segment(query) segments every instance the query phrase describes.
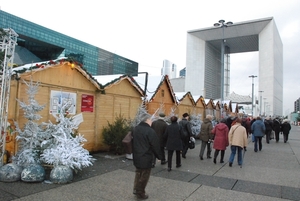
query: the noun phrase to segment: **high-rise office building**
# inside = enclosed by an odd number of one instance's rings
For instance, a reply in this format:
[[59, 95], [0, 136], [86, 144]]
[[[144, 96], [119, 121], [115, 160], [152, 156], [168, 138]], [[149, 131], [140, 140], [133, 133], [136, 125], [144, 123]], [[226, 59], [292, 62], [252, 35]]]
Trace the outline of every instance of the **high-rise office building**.
[[177, 66], [175, 64], [168, 60], [164, 60], [163, 62], [163, 66], [161, 70], [161, 75], [168, 75], [169, 77], [169, 79], [176, 78]]
[[18, 65], [22, 65], [29, 62], [37, 62], [50, 60], [65, 57], [73, 58], [84, 65], [84, 67], [90, 74], [95, 75], [124, 74], [137, 75], [138, 71], [138, 63], [129, 59], [123, 57], [92, 45], [44, 27], [0, 10], [0, 28], [11, 28], [19, 35], [15, 52], [16, 56], [14, 62]]
[[300, 110], [300, 98], [298, 98], [294, 103], [294, 112], [299, 112]]
[[186, 68], [183, 68], [183, 69], [179, 71], [179, 76], [181, 77], [185, 77], [186, 73]]

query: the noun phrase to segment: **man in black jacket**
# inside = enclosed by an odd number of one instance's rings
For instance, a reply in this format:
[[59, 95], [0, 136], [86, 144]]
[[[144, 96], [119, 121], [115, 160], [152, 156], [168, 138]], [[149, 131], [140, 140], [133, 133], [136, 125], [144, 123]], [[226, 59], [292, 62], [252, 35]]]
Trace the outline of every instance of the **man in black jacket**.
[[275, 133], [275, 137], [277, 144], [279, 140], [279, 134], [281, 130], [281, 124], [278, 117], [276, 117], [273, 121], [273, 129]]
[[136, 126], [133, 131], [133, 161], [135, 168], [136, 166], [136, 171], [134, 183], [134, 188], [133, 193], [136, 194], [137, 198], [142, 199], [147, 199], [148, 195], [144, 192], [149, 179], [151, 173], [153, 153], [160, 161], [162, 159], [162, 155], [160, 150], [160, 146], [159, 139], [155, 131], [151, 127], [152, 122], [150, 114], [146, 113], [141, 116], [141, 123]]
[[186, 154], [188, 149], [189, 149], [189, 142], [191, 135], [192, 137], [192, 132], [191, 125], [189, 121], [189, 117], [190, 117], [188, 113], [184, 113], [182, 116], [182, 120], [179, 122], [179, 126], [183, 133], [183, 137], [182, 141], [183, 143], [182, 158], [186, 158]]
[[[161, 165], [163, 165], [167, 163], [167, 161], [165, 157], [165, 149], [166, 143], [163, 137], [164, 134], [168, 125], [165, 121], [164, 118], [165, 118], [165, 114], [164, 113], [160, 113], [159, 115], [159, 119], [158, 119], [152, 123], [151, 128], [153, 128], [158, 136], [159, 138], [160, 144], [160, 148], [162, 155]], [[155, 167], [156, 162], [156, 158], [154, 154], [153, 157], [152, 167]]]
[[189, 115], [188, 113], [184, 113], [183, 115], [183, 119], [179, 122], [179, 126], [181, 130], [182, 128], [182, 134], [183, 134], [182, 138], [183, 146], [182, 157], [185, 158], [186, 158], [186, 154], [188, 149], [188, 145], [191, 135], [192, 137], [192, 132], [190, 122], [188, 121], [189, 117]]

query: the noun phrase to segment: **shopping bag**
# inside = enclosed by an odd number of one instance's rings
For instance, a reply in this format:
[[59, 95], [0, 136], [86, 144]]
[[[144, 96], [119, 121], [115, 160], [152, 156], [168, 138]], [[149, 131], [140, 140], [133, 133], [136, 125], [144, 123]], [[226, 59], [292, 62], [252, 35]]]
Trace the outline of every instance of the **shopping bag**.
[[133, 132], [129, 131], [122, 141], [123, 144], [125, 149], [126, 154], [132, 154], [132, 133]]

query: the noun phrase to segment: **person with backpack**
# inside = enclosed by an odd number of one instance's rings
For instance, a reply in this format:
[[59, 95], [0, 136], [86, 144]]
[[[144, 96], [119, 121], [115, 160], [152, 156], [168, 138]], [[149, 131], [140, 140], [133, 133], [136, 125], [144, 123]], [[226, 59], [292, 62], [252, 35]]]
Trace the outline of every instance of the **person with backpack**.
[[185, 113], [181, 116], [183, 116], [182, 120], [179, 122], [179, 126], [181, 130], [182, 136], [183, 148], [182, 153], [182, 157], [185, 158], [186, 158], [186, 154], [188, 150], [189, 146], [190, 137], [192, 136], [192, 132], [190, 123], [188, 119], [189, 119], [189, 114], [187, 113]]

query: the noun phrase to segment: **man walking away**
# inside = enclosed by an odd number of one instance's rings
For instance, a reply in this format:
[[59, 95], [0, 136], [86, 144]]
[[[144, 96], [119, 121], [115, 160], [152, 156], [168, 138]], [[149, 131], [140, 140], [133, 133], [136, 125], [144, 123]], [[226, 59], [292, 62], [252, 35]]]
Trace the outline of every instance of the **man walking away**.
[[133, 131], [133, 161], [135, 168], [136, 166], [134, 185], [133, 193], [137, 196], [138, 199], [147, 199], [148, 195], [144, 192], [149, 179], [151, 171], [152, 165], [153, 153], [155, 157], [161, 160], [162, 156], [160, 149], [159, 139], [155, 131], [151, 127], [152, 122], [151, 119], [151, 114], [146, 113], [141, 116], [141, 123], [136, 126]]
[[281, 123], [281, 127], [283, 134], [284, 142], [285, 144], [288, 140], [288, 136], [291, 129], [291, 126], [287, 119], [284, 119], [282, 125]]
[[279, 140], [279, 134], [281, 130], [281, 127], [280, 122], [278, 117], [276, 117], [273, 121], [273, 129], [275, 133], [275, 138], [277, 144]]
[[183, 139], [182, 137], [183, 146], [182, 157], [185, 158], [186, 158], [186, 155], [188, 148], [189, 141], [191, 136], [192, 136], [192, 132], [190, 123], [188, 119], [189, 119], [189, 115], [188, 113], [184, 113], [183, 115], [183, 119], [179, 122], [179, 126], [181, 130], [182, 128]]
[[258, 116], [256, 119], [256, 121], [252, 124], [251, 128], [252, 132], [252, 135], [254, 135], [254, 151], [257, 152], [259, 147], [259, 151], [263, 150], [262, 149], [262, 137], [264, 136], [266, 128], [265, 129], [265, 125], [261, 118], [261, 117]]
[[[159, 119], [153, 122], [151, 126], [155, 131], [158, 136], [160, 144], [160, 148], [162, 155], [161, 165], [163, 165], [167, 163], [165, 155], [165, 150], [164, 150], [166, 145], [166, 141], [164, 140], [163, 136], [168, 125], [164, 120], [165, 116], [164, 112], [159, 114]], [[154, 154], [153, 153], [153, 158], [152, 167], [155, 167], [156, 162], [156, 158]]]

